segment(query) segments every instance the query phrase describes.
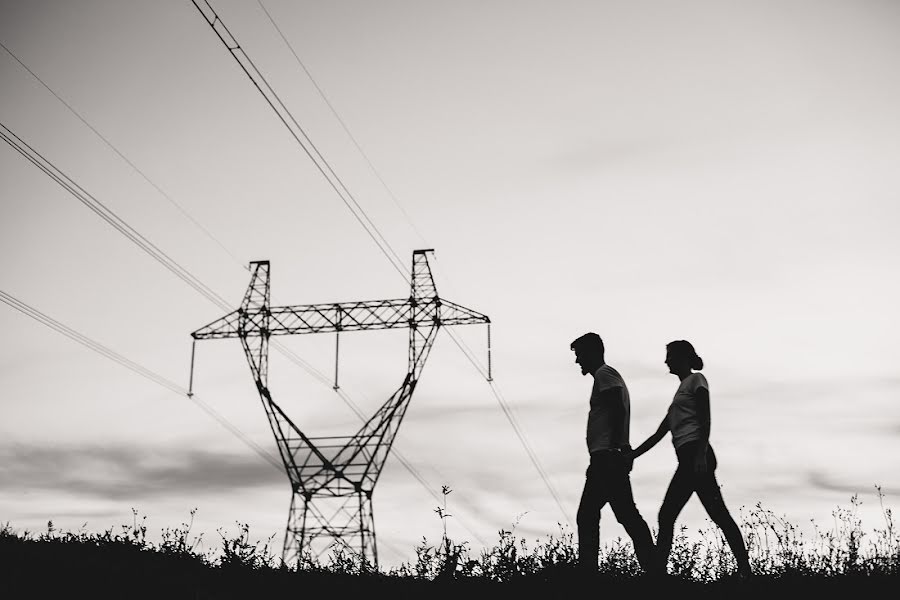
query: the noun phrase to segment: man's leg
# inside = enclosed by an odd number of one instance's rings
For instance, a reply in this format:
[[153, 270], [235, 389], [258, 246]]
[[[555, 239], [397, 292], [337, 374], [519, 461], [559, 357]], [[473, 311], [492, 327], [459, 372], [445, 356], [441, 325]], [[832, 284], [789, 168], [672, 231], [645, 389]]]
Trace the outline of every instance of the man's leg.
[[623, 469], [622, 473], [615, 476], [615, 484], [611, 488], [610, 504], [618, 521], [624, 528], [632, 540], [634, 546], [637, 559], [645, 573], [655, 574], [661, 571], [661, 567], [648, 525], [639, 512], [635, 504], [629, 475]]
[[599, 529], [601, 510], [606, 501], [603, 490], [601, 469], [593, 462], [587, 469], [584, 487], [577, 514], [579, 566], [592, 573], [596, 571], [598, 565], [599, 543]]

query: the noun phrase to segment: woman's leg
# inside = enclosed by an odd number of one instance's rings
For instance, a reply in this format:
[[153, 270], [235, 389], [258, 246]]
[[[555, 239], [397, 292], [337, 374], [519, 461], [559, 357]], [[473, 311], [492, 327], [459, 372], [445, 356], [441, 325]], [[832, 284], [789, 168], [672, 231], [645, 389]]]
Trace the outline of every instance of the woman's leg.
[[659, 531], [657, 539], [657, 557], [663, 572], [665, 572], [674, 536], [674, 527], [676, 519], [694, 491], [694, 480], [689, 470], [679, 465], [670, 483], [659, 512]]
[[696, 491], [703, 505], [710, 517], [722, 530], [735, 558], [740, 573], [750, 574], [749, 558], [740, 529], [730, 514], [725, 504], [713, 470], [709, 470], [707, 474], [699, 478]]

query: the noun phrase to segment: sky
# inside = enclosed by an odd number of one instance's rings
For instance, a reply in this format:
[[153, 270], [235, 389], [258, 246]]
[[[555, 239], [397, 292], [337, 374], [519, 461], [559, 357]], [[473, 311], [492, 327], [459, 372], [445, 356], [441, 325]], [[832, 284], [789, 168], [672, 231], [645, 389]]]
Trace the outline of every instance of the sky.
[[[590, 380], [581, 376], [568, 344], [587, 330], [599, 333], [631, 393], [633, 446], [655, 431], [679, 382], [663, 364], [666, 342], [687, 338], [703, 358], [711, 388], [712, 434], [724, 498], [736, 517], [759, 503], [800, 526], [832, 524], [832, 511], [858, 493], [864, 529], [883, 526], [875, 485], [882, 486], [886, 508], [900, 506], [900, 375], [898, 371], [900, 224], [900, 5], [890, 1], [688, 2], [217, 2], [212, 6], [407, 268], [416, 248], [434, 248], [433, 272], [439, 295], [491, 317], [493, 381], [548, 477], [542, 479], [488, 384], [444, 330], [439, 334], [394, 446], [428, 484], [423, 486], [396, 457], [389, 458], [374, 493], [374, 515], [382, 566], [413, 560], [422, 537], [437, 543], [443, 531], [435, 497], [447, 485], [448, 534], [478, 551], [508, 528], [531, 542], [573, 528], [588, 457], [584, 440]], [[270, 260], [273, 305], [405, 298], [407, 285], [251, 83], [191, 2], [1, 1], [0, 122], [236, 309], [249, 282], [248, 262]], [[208, 550], [241, 524], [280, 551], [291, 491], [285, 476], [193, 402], [5, 306], [0, 306], [0, 521], [20, 530], [44, 530], [49, 519], [62, 528], [104, 531], [145, 514], [150, 533], [190, 520]], [[5, 143], [0, 148], [0, 290], [183, 388], [188, 385], [192, 332], [225, 312], [177, 278]], [[350, 435], [360, 421], [326, 381], [334, 374], [334, 336], [279, 338], [324, 379], [272, 352], [269, 383], [275, 398], [307, 435]], [[193, 382], [195, 395], [267, 452], [277, 452], [238, 340], [199, 342]], [[406, 332], [349, 333], [341, 337], [340, 386], [364, 412], [372, 412], [399, 386], [406, 371]], [[652, 526], [675, 463], [670, 437], [636, 462], [632, 479], [637, 507]], [[486, 364], [488, 340], [483, 326], [460, 326], [453, 332]], [[709, 523], [695, 498], [678, 519], [692, 534]], [[602, 543], [625, 534], [607, 507], [601, 525]]]

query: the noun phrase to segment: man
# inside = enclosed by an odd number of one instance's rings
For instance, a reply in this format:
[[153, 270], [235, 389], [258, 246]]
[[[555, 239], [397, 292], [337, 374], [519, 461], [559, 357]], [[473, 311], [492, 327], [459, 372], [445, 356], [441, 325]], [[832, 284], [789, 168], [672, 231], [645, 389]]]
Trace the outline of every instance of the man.
[[630, 404], [629, 392], [620, 374], [604, 361], [605, 350], [602, 338], [591, 331], [572, 341], [570, 348], [576, 354], [575, 362], [581, 367], [582, 375], [592, 374], [594, 380], [591, 394], [586, 436], [590, 461], [577, 515], [579, 566], [590, 572], [596, 571], [599, 551], [599, 527], [602, 507], [608, 502], [618, 520], [632, 539], [638, 561], [645, 572], [657, 573], [656, 551], [648, 526], [635, 506], [630, 480], [631, 463], [622, 452], [630, 450], [629, 438]]

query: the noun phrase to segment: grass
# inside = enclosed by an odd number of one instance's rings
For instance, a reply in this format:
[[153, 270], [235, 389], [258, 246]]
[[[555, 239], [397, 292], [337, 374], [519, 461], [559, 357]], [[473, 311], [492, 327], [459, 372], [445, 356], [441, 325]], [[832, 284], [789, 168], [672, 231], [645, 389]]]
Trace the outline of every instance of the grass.
[[245, 598], [280, 592], [295, 594], [315, 592], [419, 597], [425, 595], [547, 597], [565, 597], [587, 584], [598, 593], [661, 594], [670, 597], [771, 596], [786, 597], [804, 593], [871, 593], [900, 583], [900, 537], [890, 509], [883, 506], [883, 493], [877, 488], [885, 525], [866, 534], [857, 515], [859, 500], [853, 495], [849, 507], [834, 510], [834, 526], [826, 530], [814, 526], [814, 536], [806, 540], [798, 527], [759, 504], [741, 514], [741, 526], [751, 557], [755, 577], [747, 583], [733, 580], [734, 560], [719, 530], [711, 524], [692, 539], [684, 527], [676, 535], [669, 564], [669, 576], [659, 581], [642, 577], [629, 540], [616, 539], [602, 547], [597, 575], [588, 581], [576, 573], [577, 542], [573, 533], [560, 526], [559, 532], [531, 545], [514, 534], [515, 527], [500, 532], [497, 544], [474, 553], [466, 542], [454, 542], [446, 534], [446, 499], [451, 490], [444, 488], [445, 505], [435, 510], [444, 525], [441, 541], [430, 543], [424, 538], [416, 548], [416, 560], [385, 570], [375, 569], [348, 552], [336, 552], [324, 563], [305, 558], [297, 565], [286, 566], [273, 552], [271, 541], [251, 542], [248, 525], [239, 523], [237, 535], [219, 530], [220, 544], [215, 550], [200, 551], [202, 536], [191, 534], [191, 522], [162, 532], [158, 543], [147, 539], [146, 518], [134, 513], [134, 522], [101, 532], [58, 531], [51, 522], [43, 533], [17, 532], [8, 524], [0, 526], [0, 598], [82, 596], [128, 598]]

